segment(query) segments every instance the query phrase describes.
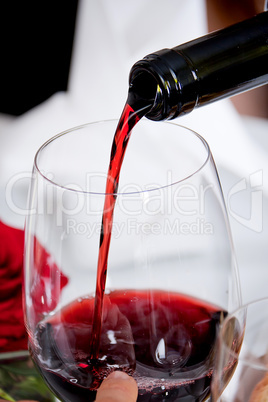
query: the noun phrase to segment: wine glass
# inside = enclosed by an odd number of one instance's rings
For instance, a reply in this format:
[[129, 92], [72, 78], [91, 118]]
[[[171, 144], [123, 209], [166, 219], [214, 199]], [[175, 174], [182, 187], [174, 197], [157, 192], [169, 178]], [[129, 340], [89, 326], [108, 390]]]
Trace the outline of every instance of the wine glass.
[[[218, 327], [228, 312], [240, 305], [240, 288], [227, 215], [217, 171], [208, 145], [202, 137], [188, 129], [172, 123], [155, 122], [141, 119], [133, 130], [122, 167], [114, 212], [102, 313], [96, 316], [95, 301], [99, 246], [103, 236], [102, 219], [107, 175], [112, 141], [117, 121], [106, 121], [84, 125], [61, 133], [45, 143], [36, 154], [29, 197], [29, 211], [25, 231], [25, 314], [31, 355], [48, 385], [58, 398], [64, 401], [92, 401], [101, 382], [111, 371], [122, 370], [135, 377], [139, 388], [138, 401], [203, 401], [209, 398], [215, 341]], [[100, 334], [92, 333], [92, 326], [98, 321]], [[91, 339], [98, 337], [97, 349]]]
[[215, 369], [213, 374], [212, 387], [212, 401], [231, 402], [259, 402], [268, 400], [268, 298], [253, 301], [239, 308], [227, 317], [219, 333], [217, 344], [215, 362]]

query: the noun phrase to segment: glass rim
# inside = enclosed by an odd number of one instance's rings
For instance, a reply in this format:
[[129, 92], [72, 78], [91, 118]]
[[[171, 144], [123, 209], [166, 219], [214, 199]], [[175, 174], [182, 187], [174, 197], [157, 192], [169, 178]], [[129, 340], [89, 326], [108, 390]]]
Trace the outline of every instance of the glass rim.
[[[41, 153], [48, 145], [57, 140], [57, 139], [66, 135], [93, 125], [105, 123], [118, 123], [120, 119], [110, 119], [104, 120], [94, 121], [75, 126], [65, 130], [53, 136], [42, 144], [35, 153], [33, 166], [41, 177], [46, 181], [56, 187], [61, 189], [79, 194], [98, 195], [103, 196], [107, 194], [112, 195], [116, 193], [96, 192], [98, 191], [79, 190], [69, 187], [60, 184], [47, 177], [41, 170], [38, 165], [38, 158]], [[138, 191], [121, 192], [117, 192], [116, 196], [124, 195], [125, 196], [130, 195], [141, 194], [156, 191], [162, 190], [183, 182], [194, 176], [202, 170], [208, 163], [212, 155], [209, 145], [205, 139], [202, 136], [192, 129], [174, 122], [166, 121], [159, 122], [153, 122], [155, 124], [167, 124], [181, 128], [188, 131], [202, 143], [205, 149], [207, 154], [205, 158], [203, 163], [201, 163], [198, 169], [196, 169], [190, 174], [181, 179], [175, 181], [171, 183], [157, 187]], [[138, 125], [139, 124], [145, 121], [153, 123], [149, 119], [139, 121]], [[108, 170], [108, 165], [109, 161], [107, 161], [107, 172]]]
[[[219, 342], [223, 345], [224, 349], [228, 350], [229, 355], [238, 361], [242, 362], [244, 364], [256, 369], [261, 370], [268, 372], [268, 366], [264, 363], [254, 362], [250, 362], [246, 357], [241, 357], [240, 353], [244, 343], [244, 337], [243, 335], [241, 346], [238, 352], [234, 352], [226, 343], [222, 334], [222, 333], [227, 326], [229, 321], [237, 316], [237, 314], [244, 312], [246, 315], [250, 307], [256, 305], [261, 304], [264, 302], [268, 302], [268, 297], [261, 297], [263, 298], [256, 299], [248, 302], [248, 303], [241, 305], [227, 316], [222, 324], [218, 337]], [[246, 326], [247, 321], [245, 319], [245, 325], [243, 330], [243, 334], [245, 334]]]

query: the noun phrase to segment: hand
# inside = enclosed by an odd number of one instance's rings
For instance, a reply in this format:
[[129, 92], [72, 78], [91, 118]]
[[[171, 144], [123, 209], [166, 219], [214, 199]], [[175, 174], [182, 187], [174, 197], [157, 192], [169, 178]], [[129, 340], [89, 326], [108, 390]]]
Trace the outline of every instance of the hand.
[[[138, 388], [135, 380], [131, 377], [125, 373], [120, 371], [114, 371], [103, 381], [100, 387], [97, 392], [97, 397], [95, 402], [136, 402], [138, 394]], [[17, 402], [38, 402], [36, 401], [22, 400]], [[0, 398], [0, 402], [6, 402], [6, 401]]]
[[96, 402], [136, 402], [138, 394], [138, 388], [136, 383], [134, 379], [125, 373], [121, 371], [114, 371], [103, 381], [100, 387], [97, 392]]

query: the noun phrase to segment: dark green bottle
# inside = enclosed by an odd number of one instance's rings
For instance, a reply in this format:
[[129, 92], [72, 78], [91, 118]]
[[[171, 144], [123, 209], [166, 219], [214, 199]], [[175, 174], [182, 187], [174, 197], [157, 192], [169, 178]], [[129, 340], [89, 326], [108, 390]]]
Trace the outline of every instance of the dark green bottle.
[[268, 83], [268, 11], [257, 15], [252, 18], [218, 31], [209, 34], [171, 49], [164, 49], [151, 54], [134, 64], [130, 73], [130, 89], [139, 96], [143, 98], [154, 99], [153, 106], [146, 115], [149, 119], [156, 120], [172, 119], [176, 117], [190, 112], [195, 108], [242, 92]]

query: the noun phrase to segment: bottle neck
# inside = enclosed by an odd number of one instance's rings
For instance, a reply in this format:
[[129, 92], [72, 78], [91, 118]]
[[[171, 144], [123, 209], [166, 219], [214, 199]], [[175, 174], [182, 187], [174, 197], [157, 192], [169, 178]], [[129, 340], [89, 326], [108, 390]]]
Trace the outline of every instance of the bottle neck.
[[268, 82], [268, 12], [264, 12], [250, 19], [221, 30], [212, 33], [179, 46], [172, 49], [165, 49], [146, 56], [143, 60], [138, 61], [132, 68], [130, 74], [130, 85], [133, 91], [142, 91], [144, 97], [155, 94], [154, 104], [146, 116], [153, 120], [171, 119], [190, 112], [196, 107], [210, 103], [242, 92], [264, 84]]

